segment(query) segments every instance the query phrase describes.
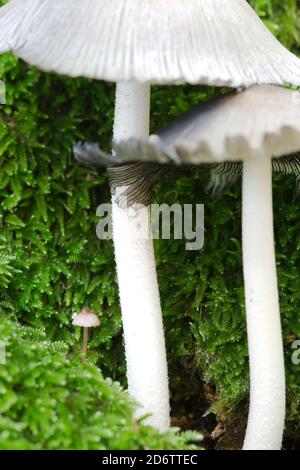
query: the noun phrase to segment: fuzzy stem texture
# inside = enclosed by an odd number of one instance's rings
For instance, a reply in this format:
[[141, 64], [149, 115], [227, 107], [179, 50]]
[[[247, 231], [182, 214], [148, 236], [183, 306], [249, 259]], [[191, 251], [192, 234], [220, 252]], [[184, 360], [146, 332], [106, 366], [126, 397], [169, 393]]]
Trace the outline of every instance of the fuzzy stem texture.
[[243, 256], [249, 355], [250, 365], [250, 406], [247, 430], [243, 450], [281, 450], [285, 416], [285, 375], [282, 338], [274, 243], [272, 189], [272, 165], [271, 158], [258, 158], [244, 162], [243, 175]]
[[[113, 207], [113, 234], [119, 286], [126, 354], [128, 386], [129, 392], [140, 405], [137, 412], [137, 417], [151, 412], [151, 417], [146, 419], [146, 423], [151, 425], [162, 431], [166, 430], [170, 425], [169, 410], [169, 399], [167, 365], [163, 325], [152, 238], [150, 234], [150, 217], [149, 208], [136, 205], [127, 209], [118, 206], [116, 199], [125, 188], [118, 187], [116, 193], [112, 195]], [[145, 137], [149, 135], [150, 86], [138, 84], [133, 82], [118, 82], [116, 93], [114, 135], [115, 140], [131, 137]]]

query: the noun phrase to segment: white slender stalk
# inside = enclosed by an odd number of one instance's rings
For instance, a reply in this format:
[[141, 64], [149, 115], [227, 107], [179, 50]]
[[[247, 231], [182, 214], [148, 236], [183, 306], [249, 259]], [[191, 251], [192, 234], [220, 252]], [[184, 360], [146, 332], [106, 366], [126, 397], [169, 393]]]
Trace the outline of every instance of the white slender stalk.
[[272, 165], [271, 158], [257, 159], [244, 162], [243, 179], [243, 244], [244, 274], [250, 368], [250, 406], [247, 430], [243, 450], [281, 450], [285, 415], [285, 376], [282, 339], [274, 244], [272, 190]]
[[[169, 399], [167, 365], [162, 316], [152, 238], [148, 236], [150, 224], [149, 208], [138, 208], [122, 209], [114, 202], [117, 195], [113, 195], [113, 230], [124, 334], [127, 366], [128, 391], [141, 405], [137, 412], [137, 417], [149, 413], [153, 414], [145, 421], [163, 432], [170, 426], [169, 409]], [[115, 110], [114, 139], [133, 137], [145, 137], [149, 135], [150, 86], [138, 84], [133, 82], [120, 82], [117, 84]], [[144, 237], [136, 235], [137, 226], [144, 233]], [[123, 188], [118, 188], [119, 193]]]

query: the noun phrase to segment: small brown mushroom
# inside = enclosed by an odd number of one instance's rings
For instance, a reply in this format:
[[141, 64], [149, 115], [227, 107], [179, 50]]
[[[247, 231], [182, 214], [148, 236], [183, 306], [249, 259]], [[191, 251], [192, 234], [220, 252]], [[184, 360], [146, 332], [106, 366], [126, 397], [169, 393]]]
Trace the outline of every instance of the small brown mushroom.
[[100, 325], [100, 321], [96, 314], [90, 309], [86, 307], [82, 309], [80, 313], [76, 314], [74, 318], [72, 323], [73, 325], [83, 327], [83, 345], [82, 349], [83, 357], [83, 362], [85, 362], [87, 357], [88, 341], [88, 329], [91, 327], [96, 327]]

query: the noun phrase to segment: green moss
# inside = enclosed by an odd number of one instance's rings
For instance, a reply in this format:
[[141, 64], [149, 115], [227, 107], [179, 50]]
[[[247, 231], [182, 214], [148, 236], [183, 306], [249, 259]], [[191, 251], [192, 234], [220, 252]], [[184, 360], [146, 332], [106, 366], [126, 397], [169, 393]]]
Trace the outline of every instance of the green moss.
[[[47, 341], [60, 341], [67, 347], [69, 356], [78, 352], [78, 335], [71, 326], [71, 313], [87, 305], [100, 313], [102, 326], [94, 332], [91, 341], [91, 361], [100, 367], [104, 375], [125, 383], [125, 365], [122, 341], [119, 303], [112, 243], [96, 239], [96, 208], [101, 203], [110, 201], [106, 174], [83, 168], [74, 163], [71, 146], [79, 140], [100, 141], [104, 148], [110, 149], [114, 96], [114, 85], [82, 79], [71, 79], [39, 72], [7, 54], [0, 58], [0, 77], [7, 86], [7, 106], [0, 106], [0, 250], [0, 319], [9, 318], [31, 327], [45, 330]], [[199, 169], [191, 174], [187, 171], [178, 171], [176, 181], [170, 175], [156, 190], [156, 202], [204, 203], [206, 208], [206, 241], [202, 252], [186, 252], [182, 241], [157, 241], [156, 251], [165, 323], [172, 392], [198, 388], [201, 380], [208, 381], [217, 389], [217, 398], [211, 404], [213, 410], [228, 418], [232, 410], [239, 414], [239, 406], [248, 395], [248, 372], [241, 257], [240, 196], [239, 185], [225, 192], [219, 200], [211, 200], [205, 192], [208, 174]], [[300, 369], [291, 363], [291, 341], [299, 337], [300, 285], [299, 281], [300, 263], [300, 211], [293, 177], [275, 177], [274, 183], [277, 256], [286, 357], [290, 430], [297, 433], [300, 389]], [[154, 87], [152, 97], [152, 129], [159, 127], [200, 101], [213, 96], [218, 90], [203, 87], [181, 86], [177, 87]], [[278, 38], [297, 53], [300, 39], [299, 8], [296, 0], [259, 0], [250, 2]]]
[[149, 426], [143, 426], [131, 417], [135, 406], [127, 394], [118, 384], [103, 378], [98, 368], [91, 364], [82, 364], [79, 358], [67, 359], [68, 350], [64, 343], [48, 341], [44, 331], [18, 325], [4, 320], [0, 325], [0, 342], [6, 345], [6, 364], [0, 365], [0, 388], [1, 392], [0, 415], [0, 449], [48, 449], [52, 450], [85, 449], [93, 450], [118, 449], [191, 449], [196, 447], [188, 442], [199, 440], [199, 436], [194, 433], [179, 433], [175, 428], [164, 434], [160, 434]]

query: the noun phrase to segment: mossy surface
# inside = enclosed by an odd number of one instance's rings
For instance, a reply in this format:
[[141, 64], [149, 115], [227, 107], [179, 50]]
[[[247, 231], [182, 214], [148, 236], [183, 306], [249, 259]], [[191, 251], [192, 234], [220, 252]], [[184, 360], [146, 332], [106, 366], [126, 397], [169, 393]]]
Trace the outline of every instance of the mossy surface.
[[[98, 240], [96, 236], [96, 207], [110, 199], [106, 174], [81, 167], [75, 163], [72, 154], [72, 145], [78, 141], [99, 141], [106, 150], [110, 149], [114, 99], [114, 85], [83, 79], [72, 79], [43, 73], [6, 54], [0, 58], [0, 79], [6, 83], [8, 104], [0, 106], [0, 226], [0, 326], [6, 318], [45, 332], [47, 341], [63, 344], [71, 357], [79, 354], [79, 333], [71, 325], [72, 313], [88, 305], [101, 315], [101, 328], [94, 331], [90, 343], [90, 361], [100, 368], [104, 376], [125, 384], [125, 364], [122, 340], [119, 301], [112, 242]], [[241, 203], [240, 184], [224, 192], [220, 199], [212, 200], [205, 190], [209, 175], [207, 171], [199, 169], [194, 171], [178, 170], [176, 175], [167, 176], [156, 189], [155, 201], [159, 203], [205, 204], [206, 235], [204, 249], [198, 252], [185, 251], [185, 241], [157, 241], [155, 247], [165, 326], [172, 395], [188, 402], [197, 392], [200, 396], [206, 393], [206, 404], [221, 419], [230, 422], [233, 417], [243, 416], [247, 405], [249, 380], [243, 290], [241, 246]], [[299, 435], [300, 366], [292, 365], [292, 342], [300, 337], [300, 236], [300, 210], [293, 177], [274, 176], [274, 205], [277, 259], [286, 358], [288, 397], [288, 434]], [[206, 100], [221, 91], [204, 87], [181, 86], [177, 87], [152, 87], [152, 130], [155, 130], [202, 100]], [[296, 0], [255, 0], [250, 2], [269, 28], [287, 47], [300, 54], [300, 8]], [[35, 340], [39, 351], [41, 340], [37, 334]], [[47, 445], [37, 439], [36, 446]], [[7, 419], [13, 419], [8, 407]], [[86, 413], [87, 426], [91, 419]], [[21, 391], [20, 400], [25, 399]]]

